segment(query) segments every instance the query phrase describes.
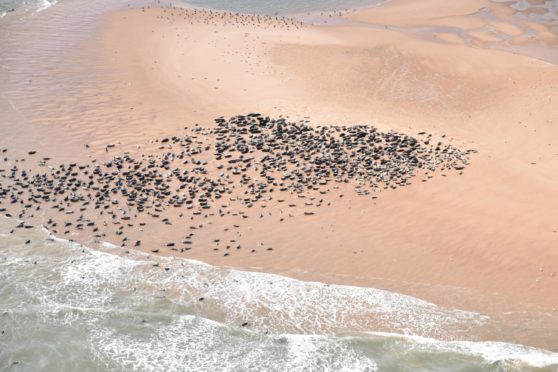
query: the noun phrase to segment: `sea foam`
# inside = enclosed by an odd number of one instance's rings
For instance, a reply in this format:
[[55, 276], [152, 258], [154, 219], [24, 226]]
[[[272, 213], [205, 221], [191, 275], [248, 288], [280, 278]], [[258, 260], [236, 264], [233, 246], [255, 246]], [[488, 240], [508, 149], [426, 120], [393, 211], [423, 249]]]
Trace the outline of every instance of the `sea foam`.
[[[521, 370], [526, 366], [545, 367], [558, 365], [557, 354], [519, 345], [495, 342], [449, 341], [452, 337], [464, 338], [462, 331], [483, 325], [491, 319], [478, 313], [447, 309], [419, 299], [383, 290], [300, 281], [278, 275], [219, 268], [191, 260], [151, 256], [131, 250], [133, 257], [123, 257], [99, 251], [56, 237], [38, 229], [0, 238], [0, 282], [4, 284], [0, 294], [0, 305], [7, 315], [1, 318], [2, 326], [14, 338], [6, 346], [11, 353], [0, 351], [0, 363], [16, 355], [11, 348], [30, 349], [47, 359], [53, 348], [58, 351], [69, 349], [84, 360], [69, 361], [49, 360], [50, 367], [59, 370], [71, 370], [84, 361], [112, 370], [294, 370], [339, 370], [376, 371], [388, 357], [393, 359], [388, 363], [405, 363], [410, 354], [448, 359], [448, 365], [471, 358], [470, 363], [485, 366], [495, 363]], [[30, 237], [32, 244], [24, 244]]]

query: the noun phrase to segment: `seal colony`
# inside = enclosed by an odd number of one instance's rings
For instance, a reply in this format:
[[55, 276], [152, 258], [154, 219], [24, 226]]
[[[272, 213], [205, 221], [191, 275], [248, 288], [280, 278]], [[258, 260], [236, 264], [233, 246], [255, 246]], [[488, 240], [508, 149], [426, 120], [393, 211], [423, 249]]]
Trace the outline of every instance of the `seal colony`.
[[[159, 0], [155, 9], [162, 9], [162, 14], [156, 17], [160, 19], [173, 22], [180, 20], [188, 21], [191, 24], [199, 22], [209, 25], [210, 24], [220, 23], [224, 26], [232, 26], [239, 28], [243, 26], [247, 26], [269, 28], [275, 28], [296, 29], [304, 27], [304, 22], [282, 16], [273, 16], [254, 14], [247, 14], [236, 12], [232, 12], [201, 9], [190, 9], [174, 6], [172, 3], [167, 6], [163, 6]], [[153, 7], [149, 6], [141, 7], [142, 12]]]
[[[47, 172], [26, 170], [23, 162], [37, 158], [37, 151], [29, 151], [26, 159], [10, 159], [8, 149], [3, 149], [0, 195], [1, 212], [9, 217], [16, 217], [23, 220], [16, 228], [30, 228], [28, 220], [35, 219], [52, 233], [66, 235], [74, 233], [119, 243], [121, 247], [141, 247], [143, 242], [132, 233], [131, 228], [138, 227], [143, 230], [154, 218], [171, 230], [183, 227], [189, 222], [182, 222], [175, 228], [168, 210], [179, 210], [178, 219], [190, 219], [190, 232], [178, 243], [165, 241], [148, 248], [154, 253], [168, 250], [184, 252], [193, 248], [195, 231], [205, 226], [191, 221], [197, 216], [207, 215], [209, 209], [221, 217], [232, 214], [242, 219], [249, 218], [245, 212], [230, 212], [233, 204], [242, 209], [269, 202], [284, 203], [295, 195], [306, 199], [303, 216], [314, 215], [332, 190], [343, 184], [351, 185], [359, 195], [373, 195], [380, 189], [408, 186], [419, 174], [424, 182], [438, 171], [463, 171], [472, 150], [462, 150], [432, 139], [432, 135], [420, 132], [417, 138], [396, 132], [382, 132], [369, 125], [343, 126], [310, 126], [307, 121], [291, 122], [284, 118], [275, 119], [256, 113], [216, 119], [213, 127], [196, 126], [185, 135], [168, 137], [152, 141], [154, 149], [136, 155], [122, 154], [106, 162], [76, 163], [49, 165], [50, 157], [39, 159], [40, 169], [46, 166]], [[226, 249], [241, 248], [235, 239], [230, 239]], [[215, 237], [212, 242], [218, 247], [223, 237]], [[225, 197], [228, 202], [218, 204]], [[263, 247], [269, 252], [274, 247]]]

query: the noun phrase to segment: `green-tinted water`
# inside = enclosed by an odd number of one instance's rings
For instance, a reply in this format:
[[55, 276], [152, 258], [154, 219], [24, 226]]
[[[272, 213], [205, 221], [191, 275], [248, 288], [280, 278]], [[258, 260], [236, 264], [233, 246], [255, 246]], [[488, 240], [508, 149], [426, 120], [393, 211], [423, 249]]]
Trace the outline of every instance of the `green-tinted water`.
[[460, 335], [463, 328], [480, 326], [489, 319], [479, 314], [447, 309], [414, 298], [380, 290], [299, 281], [275, 275], [222, 269], [183, 259], [149, 258], [137, 252], [128, 258], [96, 251], [51, 237], [41, 230], [27, 231], [18, 235], [8, 234], [5, 225], [0, 236], [0, 370], [29, 371], [77, 371], [133, 370], [138, 371], [200, 370], [353, 371], [458, 371], [557, 370], [558, 355], [540, 350], [505, 343], [443, 341], [417, 336], [401, 336], [391, 333], [368, 333], [389, 328], [397, 332], [418, 335]]

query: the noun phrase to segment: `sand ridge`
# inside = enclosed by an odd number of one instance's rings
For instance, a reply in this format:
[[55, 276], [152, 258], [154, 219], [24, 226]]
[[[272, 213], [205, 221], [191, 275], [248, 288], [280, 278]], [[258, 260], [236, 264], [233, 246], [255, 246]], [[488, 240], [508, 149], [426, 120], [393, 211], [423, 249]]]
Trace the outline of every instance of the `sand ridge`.
[[[410, 1], [395, 1], [388, 5], [349, 15], [368, 25], [383, 19], [387, 27], [352, 24], [332, 26], [278, 26], [282, 20], [260, 26], [248, 16], [235, 23], [236, 15], [200, 12], [194, 18], [178, 16], [191, 10], [149, 8], [110, 13], [99, 32], [70, 58], [71, 63], [88, 60], [96, 67], [95, 81], [87, 94], [113, 98], [114, 104], [100, 103], [95, 107], [99, 120], [89, 121], [85, 116], [73, 125], [71, 135], [78, 132], [80, 140], [71, 145], [86, 161], [90, 155], [104, 162], [127, 151], [135, 155], [150, 147], [152, 139], [180, 134], [198, 124], [205, 127], [217, 117], [257, 111], [269, 116], [308, 120], [310, 125], [347, 124], [371, 124], [386, 132], [391, 129], [414, 136], [423, 131], [456, 147], [477, 150], [462, 175], [446, 174], [398, 190], [382, 190], [377, 197], [355, 195], [353, 188], [342, 187], [332, 192], [331, 206], [300, 221], [276, 216], [291, 213], [271, 204], [264, 210], [246, 212], [248, 224], [242, 232], [246, 246], [274, 247], [267, 255], [232, 254], [226, 257], [209, 249], [188, 251], [187, 256], [220, 265], [283, 273], [293, 276], [394, 289], [441, 303], [494, 311], [493, 305], [476, 300], [478, 292], [498, 300], [497, 311], [528, 309], [554, 314], [558, 281], [557, 171], [558, 155], [555, 129], [558, 71], [554, 64], [501, 50], [474, 48], [465, 43], [443, 44], [393, 27], [389, 14], [408, 14], [408, 19], [398, 16], [398, 22], [414, 27], [435, 20], [436, 26], [469, 27], [470, 18], [454, 24], [455, 19], [479, 11], [487, 2], [456, 2], [440, 8], [438, 1], [424, 2], [419, 13]], [[224, 232], [216, 219], [207, 217], [208, 244]], [[436, 287], [459, 288], [476, 293], [470, 298], [453, 298]], [[164, 226], [149, 233], [156, 237], [165, 236]], [[127, 113], [126, 119], [113, 113], [116, 107]], [[262, 213], [273, 213], [274, 220], [258, 218]], [[168, 247], [157, 254], [176, 254]], [[91, 147], [84, 149], [82, 137]], [[117, 127], [112, 117], [121, 118]]]
[[[499, 51], [477, 50], [461, 46], [444, 46], [415, 40], [397, 32], [355, 29], [351, 27], [309, 27], [266, 34], [264, 29], [250, 38], [245, 33], [253, 28], [225, 30], [217, 23], [211, 33], [207, 28], [189, 30], [190, 39], [179, 50], [177, 39], [169, 35], [176, 24], [162, 24], [145, 45], [172, 48], [172, 52], [157, 54], [166, 56], [166, 65], [150, 68], [149, 77], [167, 79], [158, 88], [172, 86], [188, 98], [185, 103], [215, 107], [209, 100], [219, 101], [220, 115], [234, 114], [235, 109], [256, 105], [254, 110], [269, 113], [287, 114], [295, 117], [310, 116], [313, 122], [326, 124], [341, 120], [354, 123], [367, 118], [382, 126], [417, 131], [423, 129], [461, 139], [463, 143], [475, 145], [482, 155], [473, 164], [468, 181], [457, 180], [439, 189], [432, 187], [419, 198], [420, 188], [414, 196], [392, 195], [393, 199], [400, 199], [397, 206], [414, 199], [414, 205], [432, 205], [432, 195], [460, 195], [451, 201], [446, 198], [428, 214], [400, 213], [393, 227], [407, 225], [407, 230], [422, 231], [428, 242], [403, 236], [400, 242], [387, 243], [388, 236], [374, 239], [374, 256], [378, 257], [378, 242], [385, 242], [385, 251], [393, 252], [390, 246], [414, 246], [420, 261], [432, 259], [425, 250], [437, 255], [457, 249], [450, 257], [462, 261], [454, 266], [463, 268], [463, 279], [491, 286], [518, 288], [502, 277], [518, 279], [516, 271], [503, 270], [501, 279], [487, 280], [493, 273], [492, 264], [525, 264], [527, 256], [534, 260], [533, 250], [556, 256], [543, 247], [535, 247], [517, 262], [512, 253], [508, 259], [491, 250], [500, 250], [503, 256], [517, 245], [519, 252], [534, 235], [552, 245], [555, 227], [547, 219], [544, 235], [534, 232], [540, 224], [517, 215], [525, 205], [538, 205], [549, 210], [542, 215], [550, 216], [552, 207], [545, 200], [554, 178], [545, 169], [552, 170], [554, 153], [541, 148], [547, 160], [534, 169], [532, 153], [502, 144], [501, 130], [505, 130], [511, 143], [521, 142], [520, 146], [531, 148], [539, 139], [524, 135], [527, 128], [508, 130], [510, 120], [506, 115], [515, 116], [516, 112], [503, 107], [535, 104], [544, 121], [552, 118], [552, 110], [538, 99], [526, 100], [525, 88], [540, 97], [552, 93], [544, 88], [552, 66]], [[486, 262], [485, 279], [474, 279], [466, 267], [466, 258], [459, 247], [478, 229], [472, 261]], [[521, 298], [542, 285], [549, 290], [556, 284], [550, 279], [541, 285], [535, 279], [544, 263], [556, 261], [552, 258], [540, 261], [524, 272], [530, 283]], [[376, 223], [372, 218], [369, 223], [389, 231], [387, 212]], [[174, 77], [182, 72], [201, 82], [191, 85]], [[456, 223], [451, 230], [443, 231], [444, 224], [437, 223], [441, 215]], [[528, 229], [511, 232], [505, 226], [510, 220]], [[493, 221], [491, 210], [502, 212], [509, 217], [500, 222]], [[514, 179], [510, 191], [497, 191], [506, 179]], [[483, 195], [493, 188], [500, 196], [489, 202]], [[181, 50], [188, 55], [183, 64], [175, 62]], [[417, 272], [423, 282], [437, 273]], [[529, 177], [543, 178], [547, 181], [530, 185]], [[344, 247], [340, 237], [327, 245]], [[247, 53], [227, 61], [227, 57], [243, 50]], [[536, 171], [530, 176], [520, 175], [525, 168]], [[550, 134], [551, 127], [545, 126], [537, 130]], [[541, 191], [533, 193], [526, 190], [533, 186]], [[316, 237], [316, 245], [323, 246], [323, 240]], [[369, 208], [360, 212], [373, 216]], [[393, 272], [395, 268], [384, 267], [383, 271]], [[458, 226], [469, 226], [459, 233]], [[446, 236], [456, 242], [446, 243]], [[444, 187], [451, 187], [452, 192], [444, 191]], [[501, 162], [511, 156], [509, 163]], [[142, 66], [155, 65], [150, 61]]]

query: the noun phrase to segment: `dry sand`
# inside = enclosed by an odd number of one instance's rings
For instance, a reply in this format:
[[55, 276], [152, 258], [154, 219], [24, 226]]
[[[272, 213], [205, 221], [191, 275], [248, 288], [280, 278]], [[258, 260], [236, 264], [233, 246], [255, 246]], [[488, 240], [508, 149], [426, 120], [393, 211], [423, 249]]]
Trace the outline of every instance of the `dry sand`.
[[[301, 30], [259, 29], [253, 26], [225, 26], [156, 19], [161, 10], [135, 11], [113, 14], [101, 36], [105, 50], [117, 52], [111, 60], [126, 80], [134, 81], [133, 91], [147, 104], [159, 104], [163, 113], [179, 111], [169, 122], [192, 121], [192, 116], [206, 123], [213, 117], [251, 111], [301, 118], [309, 115], [313, 123], [369, 123], [410, 133], [426, 130], [455, 139], [455, 143], [480, 150], [463, 176], [442, 177], [401, 190], [385, 192], [375, 201], [347, 193], [347, 207], [320, 213], [303, 221], [256, 227], [250, 232], [255, 242], [263, 238], [277, 249], [275, 256], [252, 259], [240, 256], [224, 257], [193, 252], [191, 256], [222, 265], [256, 267], [277, 272], [301, 272], [391, 279], [400, 281], [442, 284], [506, 295], [516, 300], [542, 305], [549, 310], [557, 306], [558, 272], [558, 172], [558, 144], [554, 122], [557, 111], [552, 102], [557, 96], [558, 70], [554, 65], [505, 52], [425, 42], [398, 32], [350, 27], [306, 27]], [[400, 23], [402, 14], [427, 14], [425, 9], [403, 11], [397, 2], [392, 3]], [[365, 11], [381, 19], [390, 10], [388, 6]], [[467, 1], [462, 14], [468, 14], [476, 6]], [[438, 12], [457, 12], [455, 3], [450, 10], [434, 6]], [[436, 22], [440, 22], [441, 13], [436, 13]]]
[[[225, 257], [202, 244], [184, 256], [219, 265], [274, 272], [308, 279], [389, 288], [447, 305], [482, 310], [532, 310], [555, 314], [558, 297], [558, 65], [485, 45], [498, 40], [477, 33], [485, 22], [474, 14], [490, 4], [485, 1], [420, 1], [397, 0], [381, 7], [366, 9], [346, 16], [348, 23], [335, 26], [274, 27], [270, 25], [241, 24], [228, 14], [226, 23], [201, 15], [184, 19], [177, 10], [133, 9], [111, 13], [94, 36], [67, 58], [68, 64], [83, 64], [92, 74], [74, 98], [86, 102], [90, 112], [69, 112], [60, 128], [49, 127], [44, 114], [42, 128], [49, 128], [45, 143], [64, 143], [65, 148], [53, 150], [86, 160], [88, 155], [102, 158], [126, 151], [139, 152], [134, 146], [165, 135], [173, 135], [197, 123], [210, 126], [212, 118], [256, 111], [272, 116], [309, 117], [312, 124], [366, 123], [411, 134], [425, 130], [455, 146], [479, 150], [462, 175], [440, 173], [426, 183], [415, 180], [413, 186], [377, 193], [377, 199], [356, 196], [350, 186], [327, 197], [332, 206], [318, 209], [316, 215], [304, 216], [301, 206], [288, 212], [272, 201], [264, 211], [254, 211], [241, 230], [245, 246], [257, 246], [262, 241], [274, 251], [255, 255], [246, 250]], [[514, 37], [521, 37], [516, 25], [498, 23], [495, 28]], [[223, 228], [217, 218], [203, 238], [208, 241]], [[152, 240], [168, 236], [164, 229], [148, 232]], [[474, 39], [468, 43], [453, 31], [458, 27]], [[507, 15], [503, 5], [493, 10], [500, 18]], [[104, 145], [117, 142], [121, 144], [105, 153]], [[273, 217], [258, 219], [257, 215], [271, 211]], [[280, 222], [279, 215], [289, 213], [295, 216]], [[433, 29], [431, 33], [418, 32], [416, 27]], [[88, 151], [83, 150], [84, 141], [92, 145]]]

